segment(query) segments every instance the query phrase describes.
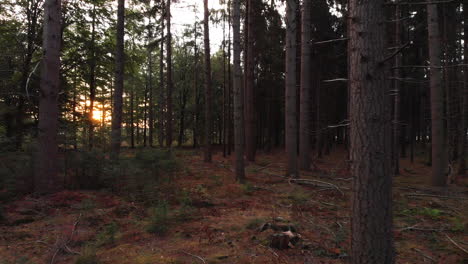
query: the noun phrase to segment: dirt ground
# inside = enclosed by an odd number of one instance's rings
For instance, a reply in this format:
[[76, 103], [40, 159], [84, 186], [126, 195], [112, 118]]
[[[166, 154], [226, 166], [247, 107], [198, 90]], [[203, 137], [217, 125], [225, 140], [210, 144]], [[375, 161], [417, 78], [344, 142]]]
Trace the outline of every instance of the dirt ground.
[[[201, 153], [187, 150], [176, 150], [177, 156], [182, 166], [166, 186], [168, 205], [166, 218], [156, 223], [158, 232], [148, 232], [148, 227], [151, 223], [151, 213], [146, 205], [129, 200], [111, 191], [66, 191], [50, 196], [38, 198], [27, 196], [4, 205], [5, 220], [0, 225], [0, 264], [15, 263], [111, 263], [115, 264], [180, 263], [347, 263], [349, 246], [351, 180], [345, 160], [345, 152], [341, 151], [314, 162], [315, 168], [311, 171], [302, 173], [301, 177], [307, 181], [292, 181], [284, 177], [285, 156], [282, 152], [270, 154], [259, 153], [255, 163], [248, 164], [247, 171], [248, 184], [240, 185], [235, 183], [232, 168], [233, 160], [216, 153], [211, 164], [204, 164]], [[401, 160], [401, 175], [395, 176], [394, 191], [394, 234], [397, 253], [397, 263], [468, 263], [468, 181], [461, 181], [443, 190], [434, 190], [426, 184], [431, 170], [418, 158], [413, 164], [406, 160]], [[272, 236], [284, 234], [285, 230], [273, 230], [272, 226], [287, 227], [288, 238], [293, 235], [295, 240], [285, 244], [287, 249], [270, 248]]]

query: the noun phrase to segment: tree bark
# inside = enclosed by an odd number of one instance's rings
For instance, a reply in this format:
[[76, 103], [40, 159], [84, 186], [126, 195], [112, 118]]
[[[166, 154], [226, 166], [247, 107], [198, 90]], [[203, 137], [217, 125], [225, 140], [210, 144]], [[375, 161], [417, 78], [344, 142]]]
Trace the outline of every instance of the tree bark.
[[311, 149], [310, 134], [311, 131], [310, 126], [311, 107], [310, 103], [311, 79], [312, 74], [311, 69], [312, 49], [311, 42], [311, 0], [303, 0], [302, 19], [302, 27], [301, 46], [302, 44], [301, 53], [301, 64], [302, 62], [301, 71], [300, 104], [300, 129], [299, 133], [300, 139], [299, 138], [300, 146], [300, 168], [304, 170], [310, 170], [310, 153]]
[[167, 18], [167, 48], [166, 46], [167, 54], [167, 59], [166, 57], [167, 63], [167, 112], [166, 135], [167, 137], [166, 144], [168, 148], [171, 148], [173, 139], [172, 134], [172, 94], [173, 90], [172, 71], [172, 44], [171, 21], [171, 0], [167, 0], [167, 4], [166, 8], [167, 8], [166, 14]]
[[125, 0], [118, 0], [117, 21], [116, 49], [115, 61], [116, 65], [115, 72], [115, 88], [113, 102], [113, 108], [111, 130], [111, 158], [115, 160], [118, 159], [120, 153], [121, 139], [122, 116], [123, 104], [124, 75], [124, 24], [125, 4]]
[[439, 21], [437, 4], [427, 4], [427, 11], [428, 33], [430, 68], [430, 84], [431, 106], [431, 117], [432, 123], [431, 127], [432, 163], [432, 186], [446, 186], [446, 175], [448, 163], [445, 125], [444, 124], [444, 92], [442, 82], [441, 51], [441, 42], [439, 28]]
[[39, 99], [38, 150], [35, 165], [34, 191], [37, 193], [51, 193], [61, 188], [58, 183], [58, 144], [57, 140], [58, 122], [59, 115], [58, 108], [58, 103], [60, 67], [61, 33], [61, 0], [46, 0], [44, 6], [43, 52]]
[[94, 104], [96, 96], [96, 62], [95, 49], [95, 45], [96, 29], [95, 31], [96, 23], [96, 6], [94, 2], [92, 13], [92, 25], [90, 46], [90, 50], [91, 56], [89, 62], [89, 67], [90, 72], [89, 79], [89, 84], [90, 98], [89, 96], [90, 106], [88, 112], [88, 148], [92, 150], [94, 142], [94, 129], [93, 118]]
[[254, 96], [255, 92], [254, 81], [254, 35], [255, 33], [253, 29], [254, 23], [253, 24], [254, 16], [254, 9], [253, 0], [248, 0], [247, 9], [247, 16], [246, 20], [247, 29], [246, 52], [246, 65], [245, 96], [245, 138], [246, 154], [247, 160], [252, 162], [255, 161], [256, 140], [255, 127], [255, 105]]
[[286, 122], [285, 137], [287, 160], [287, 176], [296, 178], [299, 177], [299, 173], [297, 161], [297, 134], [298, 130], [297, 117], [297, 103], [296, 70], [296, 60], [297, 44], [296, 40], [297, 36], [297, 18], [296, 13], [298, 5], [297, 0], [286, 0], [286, 67], [285, 98], [285, 116]]
[[[464, 79], [465, 81], [463, 89], [462, 120], [461, 146], [461, 152], [459, 156], [460, 160], [459, 159], [458, 175], [465, 175], [466, 171], [466, 159], [465, 157], [468, 151], [467, 148], [468, 147], [467, 140], [468, 118], [468, 67], [465, 67], [464, 72]], [[464, 63], [468, 65], [468, 3], [465, 3], [463, 6], [464, 31]]]
[[395, 259], [392, 228], [392, 163], [391, 150], [392, 120], [389, 94], [390, 86], [387, 80], [389, 70], [385, 64], [385, 56], [387, 45], [385, 37], [386, 29], [384, 6], [384, 0], [350, 0], [350, 32], [349, 55], [350, 71], [349, 75], [350, 85], [350, 147], [351, 171], [354, 179], [353, 184], [351, 236], [351, 264], [387, 264], [394, 263]]
[[236, 158], [235, 161], [235, 173], [237, 181], [241, 183], [245, 182], [244, 153], [244, 112], [243, 107], [244, 97], [244, 93], [241, 81], [242, 75], [241, 77], [240, 54], [241, 50], [240, 37], [240, 0], [232, 0], [233, 6], [233, 14], [232, 18], [233, 32], [233, 66], [234, 74], [233, 83], [234, 105], [234, 149]]
[[212, 95], [211, 72], [210, 44], [209, 31], [209, 19], [208, 0], [204, 0], [204, 33], [205, 67], [205, 142], [204, 162], [211, 162], [212, 156], [211, 150], [212, 132], [213, 128], [212, 119]]
[[[393, 125], [393, 150], [394, 172], [395, 175], [399, 175], [400, 171], [399, 167], [400, 151], [400, 109], [401, 105], [400, 101], [401, 97], [401, 87], [399, 77], [400, 79], [401, 72], [400, 68], [401, 64], [401, 52], [395, 56], [394, 61], [395, 68], [394, 73], [396, 80], [394, 80], [394, 102]], [[401, 30], [400, 19], [401, 15], [400, 9], [399, 0], [396, 0], [394, 22], [395, 20], [395, 47], [399, 47], [401, 44]]]
[[[159, 100], [158, 104], [159, 108], [159, 132], [158, 136], [159, 146], [162, 147], [164, 146], [165, 130], [165, 126], [164, 122], [165, 118], [164, 113], [165, 115], [164, 107], [165, 109], [164, 86], [164, 40], [165, 35], [164, 34], [164, 11], [162, 11], [161, 17], [161, 39], [159, 55], [159, 81], [160, 83]], [[161, 4], [162, 6], [162, 10], [164, 10], [165, 2], [163, 0]]]

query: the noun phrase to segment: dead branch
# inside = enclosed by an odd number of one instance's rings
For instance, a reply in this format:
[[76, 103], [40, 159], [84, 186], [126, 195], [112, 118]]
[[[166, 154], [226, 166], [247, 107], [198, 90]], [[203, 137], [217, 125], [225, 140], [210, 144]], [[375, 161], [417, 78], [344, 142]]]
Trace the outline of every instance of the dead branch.
[[338, 186], [331, 183], [318, 180], [302, 179], [291, 179], [289, 180], [294, 182], [311, 183], [316, 183], [321, 184], [326, 186], [317, 186], [320, 187], [331, 187], [339, 192], [344, 196], [344, 192]]
[[380, 62], [382, 64], [393, 58], [403, 51], [404, 49], [410, 45], [411, 45], [411, 42], [409, 42], [400, 47], [393, 53], [389, 56], [385, 58], [384, 59], [384, 60]]
[[199, 260], [203, 263], [206, 263], [206, 261], [201, 257], [197, 255], [195, 255], [185, 251], [180, 251], [183, 253], [198, 259]]
[[427, 255], [419, 249], [415, 248], [413, 248], [413, 250], [421, 254], [423, 257], [428, 259], [432, 261], [432, 262], [436, 262], [436, 260], [431, 257]]
[[348, 38], [337, 38], [339, 39], [334, 39], [322, 41], [315, 42], [312, 44], [317, 45], [330, 43], [342, 41], [346, 41], [350, 39]]
[[449, 241], [453, 244], [459, 249], [463, 251], [464, 253], [468, 254], [468, 250], [462, 247], [450, 237], [446, 234], [445, 235]]
[[76, 254], [80, 255], [80, 253], [78, 252], [73, 251], [68, 247], [68, 243], [72, 240], [74, 235], [76, 231], [76, 228], [81, 218], [82, 215], [81, 212], [77, 219], [74, 223], [72, 229], [72, 231], [68, 239], [65, 241], [61, 243], [60, 243], [58, 237], [55, 245], [56, 249], [52, 257], [50, 264], [54, 264], [55, 263], [55, 259], [58, 254], [60, 251], [64, 251], [68, 252], [72, 254]]
[[468, 197], [452, 196], [445, 196], [430, 194], [420, 194], [414, 193], [412, 194], [406, 194], [407, 197], [430, 197], [444, 199], [452, 199], [467, 200], [468, 198]]

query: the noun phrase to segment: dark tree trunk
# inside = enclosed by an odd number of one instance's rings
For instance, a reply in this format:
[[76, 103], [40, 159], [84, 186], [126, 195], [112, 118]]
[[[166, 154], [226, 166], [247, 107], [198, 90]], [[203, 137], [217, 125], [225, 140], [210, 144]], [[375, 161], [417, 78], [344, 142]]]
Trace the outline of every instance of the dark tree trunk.
[[235, 162], [235, 175], [238, 182], [243, 183], [245, 180], [244, 153], [244, 113], [243, 106], [244, 98], [244, 93], [241, 81], [242, 75], [241, 77], [240, 54], [241, 50], [240, 37], [240, 0], [232, 0], [233, 4], [233, 15], [232, 19], [233, 33], [233, 68], [234, 76], [233, 81], [234, 103], [234, 138], [235, 136], [234, 144], [235, 142], [234, 149], [236, 157]]
[[43, 52], [39, 100], [38, 149], [35, 164], [34, 191], [37, 193], [51, 193], [61, 188], [58, 178], [58, 144], [57, 140], [58, 122], [59, 115], [58, 108], [58, 103], [60, 67], [61, 33], [61, 0], [46, 0], [44, 6]]
[[310, 102], [310, 94], [312, 81], [311, 64], [312, 54], [311, 47], [311, 8], [312, 0], [303, 0], [302, 17], [302, 27], [301, 46], [302, 44], [301, 53], [301, 64], [302, 62], [301, 70], [300, 103], [300, 137], [299, 141], [300, 143], [299, 147], [300, 153], [300, 168], [304, 170], [310, 170], [310, 153], [311, 149], [310, 134], [311, 131], [310, 126], [310, 118], [311, 114], [310, 111], [311, 107]]
[[171, 21], [171, 0], [167, 0], [167, 14], [166, 12], [167, 20], [167, 59], [166, 57], [167, 63], [167, 118], [166, 135], [167, 137], [166, 144], [168, 148], [171, 148], [173, 139], [172, 134], [172, 118], [173, 120], [172, 111], [172, 94], [173, 90], [172, 71], [172, 44]]
[[[159, 99], [158, 105], [159, 109], [159, 132], [158, 136], [159, 146], [162, 147], [164, 146], [165, 130], [165, 110], [164, 112], [166, 102], [164, 96], [164, 69], [164, 36], [165, 38], [164, 31], [164, 11], [160, 11], [162, 12], [161, 19], [161, 40], [160, 44], [159, 65], [159, 79], [160, 84]], [[162, 2], [162, 10], [164, 10], [164, 0]]]
[[[459, 157], [460, 159], [459, 161], [458, 174], [464, 175], [466, 171], [466, 164], [467, 146], [468, 148], [467, 140], [468, 118], [468, 67], [465, 67], [464, 72], [464, 78], [465, 82], [462, 95], [463, 95], [462, 116], [462, 123], [461, 144], [461, 148]], [[464, 63], [468, 65], [468, 3], [465, 3], [463, 6], [464, 31]]]
[[246, 59], [245, 64], [246, 74], [245, 85], [245, 136], [246, 156], [248, 161], [254, 161], [255, 159], [256, 142], [255, 127], [255, 105], [254, 96], [255, 92], [254, 81], [254, 35], [255, 33], [253, 28], [254, 24], [253, 22], [254, 18], [254, 0], [248, 0], [247, 9], [247, 16], [246, 20], [247, 30], [247, 36], [245, 56]]
[[392, 227], [392, 163], [391, 150], [392, 120], [389, 94], [388, 71], [385, 60], [387, 45], [385, 38], [386, 25], [385, 21], [384, 0], [350, 0], [350, 38], [349, 53], [350, 71], [349, 75], [350, 85], [350, 144], [351, 171], [354, 179], [353, 186], [351, 236], [351, 264], [390, 264], [395, 262]]
[[130, 96], [130, 130], [131, 144], [131, 148], [135, 148], [135, 134], [134, 136], [135, 129], [134, 110], [134, 104], [135, 96], [134, 85], [132, 85]]
[[204, 162], [211, 162], [212, 156], [211, 150], [212, 132], [213, 128], [212, 113], [212, 95], [211, 72], [210, 45], [209, 30], [209, 19], [208, 0], [204, 0], [204, 33], [205, 67], [205, 138], [205, 142]]
[[437, 4], [427, 4], [428, 33], [430, 65], [430, 82], [431, 104], [432, 136], [431, 135], [432, 153], [432, 184], [435, 186], [446, 186], [446, 175], [448, 163], [446, 137], [444, 121], [444, 94], [442, 82], [441, 55], [441, 42], [439, 30], [439, 21]]
[[124, 24], [125, 4], [125, 0], [118, 0], [117, 21], [116, 51], [115, 60], [116, 65], [115, 70], [115, 88], [113, 102], [113, 108], [111, 130], [111, 159], [118, 159], [120, 153], [121, 139], [122, 114], [123, 106], [124, 73]]
[[287, 177], [292, 177], [297, 178], [299, 175], [297, 156], [298, 128], [297, 119], [297, 94], [296, 79], [297, 75], [296, 73], [297, 39], [297, 18], [296, 13], [298, 6], [297, 0], [286, 0], [286, 60], [285, 105], [285, 118], [286, 122], [285, 137], [287, 160]]
[[91, 32], [90, 51], [91, 55], [89, 61], [89, 84], [90, 98], [89, 96], [90, 105], [88, 111], [88, 148], [92, 150], [94, 142], [94, 126], [93, 121], [94, 121], [93, 117], [94, 105], [96, 97], [96, 62], [95, 49], [95, 45], [96, 29], [95, 31], [96, 23], [96, 6], [97, 5], [93, 4], [92, 17], [92, 28]]
[[[401, 74], [401, 68], [400, 70], [401, 62], [401, 53], [395, 56], [394, 61], [395, 70], [394, 71], [395, 78], [394, 83], [394, 102], [393, 125], [393, 153], [394, 169], [394, 174], [396, 175], [400, 174], [399, 164], [400, 154], [400, 109], [401, 105], [400, 101], [401, 95], [401, 84], [399, 79]], [[400, 0], [396, 0], [395, 13], [394, 19], [395, 23], [395, 47], [399, 47], [401, 44], [401, 28], [400, 21], [401, 15], [399, 1]]]

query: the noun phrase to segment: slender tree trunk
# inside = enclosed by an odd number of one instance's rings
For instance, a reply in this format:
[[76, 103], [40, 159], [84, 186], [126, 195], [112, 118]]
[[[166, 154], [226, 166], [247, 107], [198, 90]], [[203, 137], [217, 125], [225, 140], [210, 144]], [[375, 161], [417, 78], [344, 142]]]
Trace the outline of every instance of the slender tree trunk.
[[[465, 81], [463, 89], [462, 120], [461, 146], [461, 151], [459, 157], [460, 158], [459, 162], [458, 175], [465, 175], [466, 171], [466, 157], [468, 150], [467, 138], [468, 120], [468, 67], [464, 67], [464, 79]], [[468, 65], [468, 3], [464, 3], [463, 6], [464, 31], [464, 63]]]
[[[150, 49], [148, 52], [148, 79], [149, 77], [148, 84], [149, 93], [148, 108], [148, 134], [149, 146], [153, 148], [153, 142], [154, 116], [154, 112], [153, 91], [153, 75], [152, 77], [153, 71], [152, 65], [153, 63], [152, 56], [152, 52]], [[151, 31], [149, 34], [151, 39], [152, 37]]]
[[233, 6], [233, 15], [232, 19], [233, 31], [233, 64], [234, 76], [233, 81], [234, 103], [234, 132], [235, 142], [234, 148], [236, 157], [235, 162], [235, 173], [237, 181], [241, 183], [245, 181], [244, 152], [244, 111], [243, 106], [244, 98], [244, 93], [241, 81], [242, 75], [241, 71], [240, 58], [241, 47], [240, 40], [240, 0], [232, 0]]
[[[164, 146], [165, 130], [165, 118], [164, 114], [165, 114], [164, 108], [165, 108], [164, 87], [164, 49], [164, 36], [165, 38], [164, 31], [164, 12], [162, 11], [161, 27], [161, 40], [160, 44], [159, 67], [159, 81], [160, 83], [159, 100], [158, 104], [159, 108], [159, 132], [158, 136], [159, 146], [162, 147]], [[162, 2], [162, 10], [164, 9], [164, 0]]]
[[199, 101], [198, 77], [198, 59], [197, 28], [197, 22], [195, 22], [194, 31], [194, 94], [195, 92], [194, 98], [195, 112], [193, 118], [194, 116], [193, 135], [193, 147], [196, 148], [198, 147], [199, 127], [199, 114], [200, 110]]
[[131, 144], [131, 148], [135, 148], [135, 134], [134, 136], [135, 129], [134, 110], [134, 104], [135, 96], [134, 85], [131, 86], [130, 99], [130, 130]]
[[[396, 176], [400, 174], [399, 164], [400, 154], [400, 109], [401, 105], [400, 100], [401, 90], [400, 79], [401, 71], [399, 67], [401, 66], [401, 53], [395, 56], [394, 61], [395, 68], [394, 73], [396, 80], [394, 80], [394, 102], [393, 125], [393, 150], [394, 172]], [[396, 0], [395, 4], [395, 19], [394, 17], [395, 25], [395, 47], [399, 47], [401, 44], [401, 28], [400, 21], [401, 15], [400, 9], [399, 0]]]
[[59, 79], [60, 73], [61, 27], [61, 0], [46, 0], [44, 4], [43, 54], [41, 76], [39, 101], [38, 150], [35, 164], [34, 191], [38, 193], [49, 193], [60, 189], [58, 177], [58, 144], [57, 140], [58, 122], [59, 115], [58, 108]]
[[209, 17], [208, 0], [204, 0], [204, 33], [205, 67], [205, 143], [204, 162], [211, 162], [212, 156], [211, 150], [212, 134], [213, 127], [212, 116], [212, 95], [211, 72], [210, 44], [209, 31]]
[[168, 148], [171, 148], [173, 139], [172, 134], [172, 118], [173, 120], [172, 111], [172, 94], [173, 90], [172, 71], [172, 44], [171, 21], [171, 0], [167, 0], [167, 14], [166, 12], [167, 20], [167, 59], [166, 57], [167, 63], [167, 118], [166, 135], [167, 137], [166, 144]]
[[88, 114], [88, 148], [92, 150], [94, 142], [94, 129], [93, 118], [94, 106], [96, 95], [96, 64], [95, 47], [95, 43], [96, 29], [95, 31], [96, 23], [96, 6], [97, 5], [93, 4], [92, 17], [92, 24], [90, 48], [91, 56], [89, 62], [89, 67], [90, 73], [89, 77], [90, 99], [89, 97], [90, 104]]
[[287, 177], [299, 177], [297, 154], [298, 131], [297, 116], [297, 103], [296, 70], [297, 40], [296, 42], [297, 34], [296, 32], [297, 28], [296, 13], [298, 5], [297, 0], [287, 0], [286, 3], [286, 80], [285, 95], [286, 99], [285, 104], [285, 117], [286, 121], [285, 138], [287, 158]]
[[253, 23], [254, 17], [254, 0], [248, 0], [247, 11], [247, 31], [246, 54], [246, 64], [245, 97], [245, 125], [246, 133], [245, 131], [246, 154], [247, 160], [253, 162], [255, 159], [256, 144], [255, 123], [255, 102], [254, 97], [255, 93], [254, 78], [254, 35], [255, 33], [253, 29], [254, 25]]
[[300, 147], [300, 168], [304, 170], [310, 170], [310, 148], [311, 144], [310, 139], [310, 118], [311, 114], [310, 111], [311, 107], [310, 104], [311, 78], [311, 47], [311, 8], [312, 0], [303, 0], [302, 19], [302, 35], [301, 46], [302, 44], [301, 53], [301, 64], [302, 62], [301, 71], [300, 104]]
[[389, 71], [386, 66], [385, 57], [387, 49], [387, 43], [385, 39], [386, 29], [384, 6], [384, 0], [350, 0], [350, 36], [349, 52], [350, 72], [349, 76], [350, 84], [350, 144], [351, 171], [354, 179], [353, 184], [351, 236], [351, 264], [390, 264], [395, 262], [392, 227], [392, 162], [391, 151], [392, 147], [391, 138], [392, 133], [390, 100], [389, 96], [390, 86], [387, 80]]
[[226, 52], [226, 42], [225, 33], [226, 21], [226, 17], [223, 13], [223, 39], [222, 43], [223, 63], [223, 110], [222, 114], [223, 114], [222, 120], [223, 130], [222, 129], [223, 138], [222, 142], [223, 146], [223, 157], [226, 157], [227, 153], [227, 141], [228, 135], [227, 137], [228, 125], [228, 111], [229, 107], [228, 102], [228, 96], [226, 69], [226, 62], [227, 64], [226, 57], [227, 57]]
[[432, 136], [431, 135], [432, 153], [432, 185], [437, 186], [446, 186], [446, 175], [448, 163], [446, 138], [446, 134], [444, 126], [444, 94], [442, 82], [441, 53], [441, 40], [439, 30], [439, 21], [437, 4], [427, 4], [428, 36], [429, 46], [430, 70], [430, 82], [431, 104]]
[[115, 160], [119, 157], [121, 142], [122, 111], [123, 107], [123, 100], [124, 78], [124, 24], [125, 4], [125, 0], [118, 0], [117, 21], [116, 51], [115, 60], [116, 65], [115, 72], [115, 88], [113, 102], [113, 106], [111, 134], [111, 158]]
[[227, 54], [228, 62], [228, 119], [227, 123], [228, 121], [227, 127], [228, 125], [228, 141], [227, 146], [228, 144], [227, 153], [229, 155], [231, 155], [231, 151], [233, 142], [233, 105], [232, 100], [233, 96], [232, 89], [232, 79], [231, 75], [232, 71], [231, 66], [231, 27], [232, 23], [231, 10], [231, 0], [228, 0], [228, 50]]

